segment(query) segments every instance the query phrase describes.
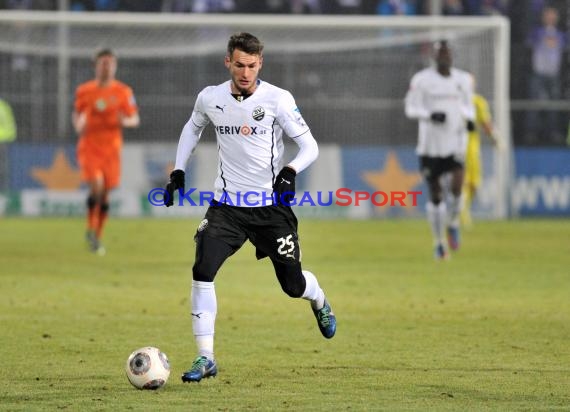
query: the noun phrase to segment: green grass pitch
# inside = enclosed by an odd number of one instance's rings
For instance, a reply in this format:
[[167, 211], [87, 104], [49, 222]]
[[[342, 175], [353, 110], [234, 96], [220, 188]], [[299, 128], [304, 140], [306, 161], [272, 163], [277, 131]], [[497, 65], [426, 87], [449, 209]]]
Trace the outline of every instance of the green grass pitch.
[[[535, 411], [570, 410], [570, 220], [536, 220], [477, 222], [473, 230], [463, 235], [463, 248], [447, 262], [434, 262], [428, 225], [424, 220], [319, 221], [301, 220], [300, 231], [304, 267], [317, 275], [338, 318], [338, 331], [331, 341], [321, 337], [307, 302], [291, 299], [281, 291], [268, 260], [257, 261], [249, 244], [228, 260], [217, 276], [218, 315], [216, 327], [216, 354], [219, 366], [219, 377], [196, 384], [183, 384], [179, 377], [196, 355], [189, 312], [189, 292], [194, 251], [193, 237], [198, 220], [110, 219], [105, 236], [107, 257], [89, 255], [84, 242], [84, 219], [27, 219], [7, 218], [0, 220], [0, 341], [2, 349], [0, 376], [0, 410], [85, 410], [332, 411], [398, 410], [415, 411]], [[148, 345], [160, 347], [169, 357], [173, 369], [167, 385], [159, 391], [139, 391], [129, 385], [123, 367], [131, 350]]]

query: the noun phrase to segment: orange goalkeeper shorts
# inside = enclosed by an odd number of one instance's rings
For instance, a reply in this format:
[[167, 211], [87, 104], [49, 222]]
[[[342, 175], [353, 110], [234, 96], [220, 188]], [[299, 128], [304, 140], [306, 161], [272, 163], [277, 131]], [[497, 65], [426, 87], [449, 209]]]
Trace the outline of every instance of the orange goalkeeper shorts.
[[103, 151], [99, 151], [80, 141], [77, 150], [77, 158], [81, 173], [82, 180], [88, 183], [98, 179], [102, 178], [104, 183], [104, 187], [109, 190], [119, 186], [120, 182], [121, 160], [120, 149], [115, 149]]

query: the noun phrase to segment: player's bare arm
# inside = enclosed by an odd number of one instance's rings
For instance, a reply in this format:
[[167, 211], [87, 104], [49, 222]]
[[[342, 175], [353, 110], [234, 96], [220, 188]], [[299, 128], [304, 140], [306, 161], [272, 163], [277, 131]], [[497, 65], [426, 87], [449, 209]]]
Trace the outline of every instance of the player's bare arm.
[[81, 135], [85, 129], [86, 123], [86, 119], [87, 117], [85, 112], [80, 113], [76, 111], [75, 110], [72, 114], [72, 122], [75, 132], [79, 135]]
[[130, 116], [125, 116], [121, 114], [119, 116], [121, 126], [127, 128], [137, 128], [140, 124], [140, 117], [138, 113], [136, 113]]

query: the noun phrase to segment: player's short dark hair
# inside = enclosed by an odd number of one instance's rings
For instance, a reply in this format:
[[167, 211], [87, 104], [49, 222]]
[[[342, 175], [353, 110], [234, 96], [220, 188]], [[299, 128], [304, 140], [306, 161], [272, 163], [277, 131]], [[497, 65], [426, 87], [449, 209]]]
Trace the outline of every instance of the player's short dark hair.
[[228, 42], [227, 49], [228, 56], [232, 57], [231, 56], [235, 49], [240, 50], [248, 54], [257, 55], [261, 55], [263, 50], [263, 45], [258, 38], [251, 34], [246, 32], [241, 32], [235, 34], [231, 36]]
[[114, 51], [110, 48], [101, 48], [96, 51], [94, 55], [94, 61], [96, 61], [100, 58], [102, 57], [109, 56], [116, 57], [116, 55]]

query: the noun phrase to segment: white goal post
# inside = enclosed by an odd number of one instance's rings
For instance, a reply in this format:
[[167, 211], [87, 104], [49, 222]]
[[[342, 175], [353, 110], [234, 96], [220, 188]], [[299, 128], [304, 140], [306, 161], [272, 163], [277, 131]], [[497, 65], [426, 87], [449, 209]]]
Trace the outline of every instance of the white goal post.
[[249, 31], [257, 35], [265, 44], [264, 78], [292, 91], [321, 142], [342, 145], [359, 145], [414, 146], [416, 139], [416, 125], [403, 116], [403, 100], [411, 74], [430, 62], [426, 47], [437, 39], [448, 38], [454, 50], [454, 65], [475, 74], [479, 90], [489, 101], [497, 130], [507, 150], [493, 152], [494, 186], [495, 197], [493, 209], [486, 217], [503, 218], [508, 216], [511, 145], [509, 95], [510, 25], [508, 19], [498, 16], [487, 17], [397, 16], [352, 16], [130, 13], [0, 11], [0, 74], [3, 79], [0, 96], [13, 103], [24, 118], [20, 138], [36, 143], [48, 138], [63, 143], [74, 140], [69, 121], [74, 87], [92, 76], [91, 58], [96, 48], [106, 46], [116, 50], [120, 58], [120, 77], [134, 86], [139, 104], [148, 108], [146, 127], [137, 136], [142, 143], [154, 141], [158, 135], [176, 139], [197, 92], [207, 84], [216, 84], [224, 79], [223, 58], [228, 37], [232, 32]]

